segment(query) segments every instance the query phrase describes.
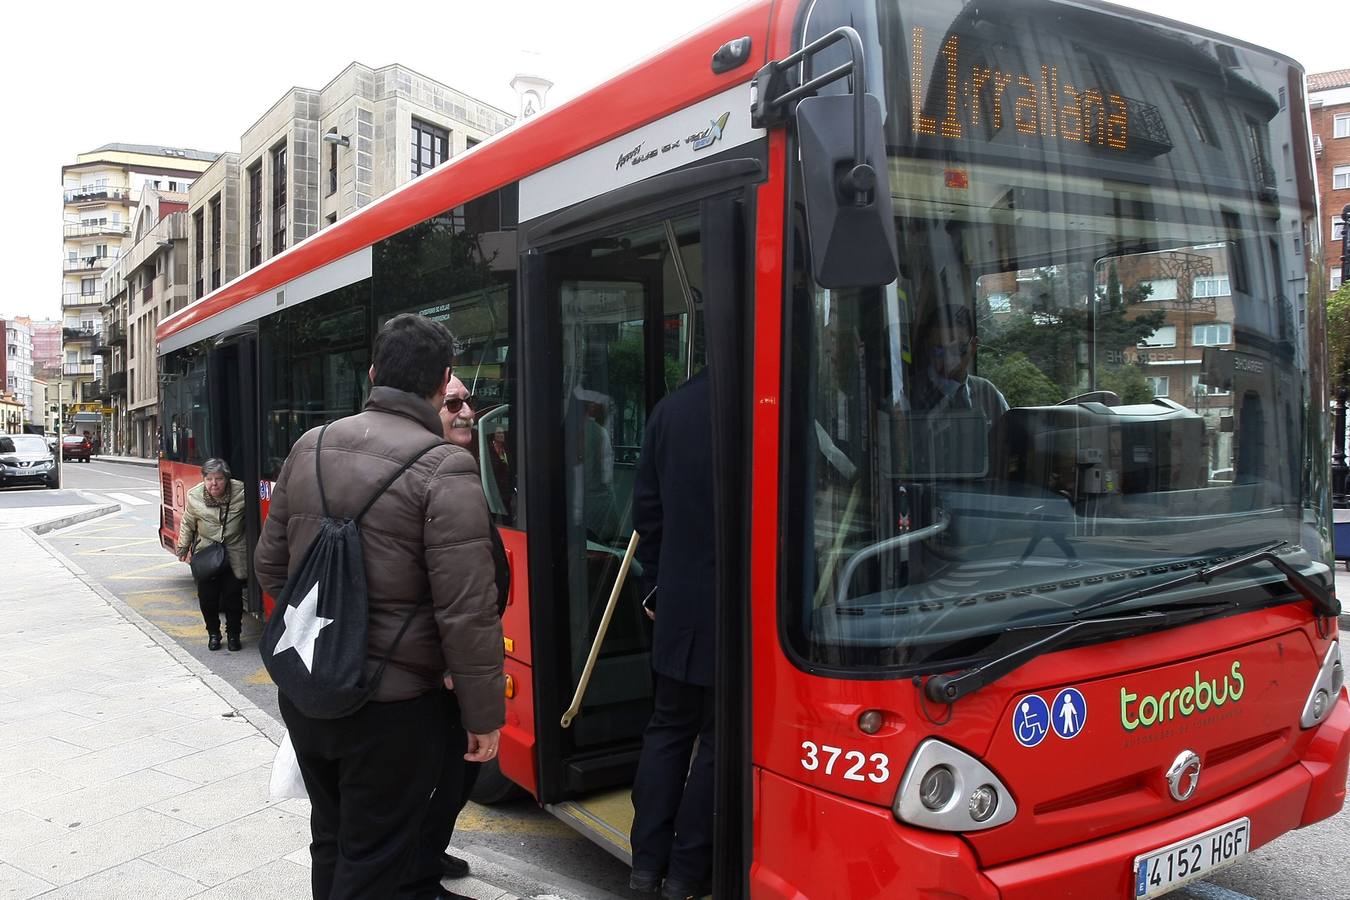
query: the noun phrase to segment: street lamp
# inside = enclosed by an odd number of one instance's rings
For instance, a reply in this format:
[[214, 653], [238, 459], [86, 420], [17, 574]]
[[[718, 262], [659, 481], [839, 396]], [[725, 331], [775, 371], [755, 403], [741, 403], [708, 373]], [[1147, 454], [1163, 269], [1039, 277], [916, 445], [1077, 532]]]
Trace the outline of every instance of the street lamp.
[[[1332, 479], [1333, 505], [1338, 508], [1350, 508], [1350, 499], [1346, 492], [1347, 475], [1350, 470], [1347, 466], [1345, 442], [1346, 438], [1346, 408], [1350, 395], [1350, 371], [1346, 371], [1350, 363], [1342, 358], [1340, 370], [1337, 374], [1337, 401], [1334, 420], [1335, 431], [1333, 444]], [[1342, 238], [1341, 268], [1343, 283], [1350, 270], [1350, 203], [1343, 208], [1341, 215]]]

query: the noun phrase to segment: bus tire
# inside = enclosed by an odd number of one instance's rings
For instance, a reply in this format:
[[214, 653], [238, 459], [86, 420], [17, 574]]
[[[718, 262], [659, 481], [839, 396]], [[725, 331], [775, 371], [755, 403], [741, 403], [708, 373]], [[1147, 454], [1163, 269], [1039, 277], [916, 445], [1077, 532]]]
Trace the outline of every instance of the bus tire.
[[502, 773], [496, 758], [482, 764], [469, 799], [481, 805], [492, 806], [525, 796], [526, 792]]

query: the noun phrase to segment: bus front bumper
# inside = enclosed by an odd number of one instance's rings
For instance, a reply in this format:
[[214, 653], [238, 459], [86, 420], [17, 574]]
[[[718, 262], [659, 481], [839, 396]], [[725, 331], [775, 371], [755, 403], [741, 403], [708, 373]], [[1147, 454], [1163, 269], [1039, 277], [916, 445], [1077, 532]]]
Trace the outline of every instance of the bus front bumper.
[[1342, 692], [1330, 717], [1318, 728], [1303, 760], [1223, 798], [1156, 823], [1043, 855], [982, 869], [972, 849], [960, 836], [911, 828], [895, 821], [891, 811], [812, 789], [766, 771], [759, 771], [755, 816], [755, 862], [751, 870], [751, 895], [756, 898], [920, 898], [924, 900], [1044, 900], [1048, 897], [1134, 898], [1134, 861], [1137, 857], [1245, 816], [1251, 822], [1251, 851], [1288, 832], [1334, 815], [1344, 804], [1350, 741], [1350, 703]]

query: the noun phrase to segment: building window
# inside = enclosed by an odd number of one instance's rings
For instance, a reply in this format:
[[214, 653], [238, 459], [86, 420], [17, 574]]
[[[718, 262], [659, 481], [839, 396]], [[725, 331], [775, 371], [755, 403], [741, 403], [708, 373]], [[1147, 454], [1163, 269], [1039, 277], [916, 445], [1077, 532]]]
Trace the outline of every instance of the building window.
[[81, 296], [95, 296], [97, 291], [97, 285], [98, 279], [94, 278], [81, 278]]
[[412, 122], [412, 150], [411, 175], [416, 177], [445, 161], [448, 156], [448, 131], [414, 118]]
[[260, 160], [248, 169], [249, 207], [249, 268], [262, 264], [262, 164]]
[[1330, 290], [1335, 291], [1339, 289], [1342, 283], [1342, 269], [1339, 267], [1333, 267], [1330, 272]]
[[1199, 276], [1194, 279], [1192, 297], [1197, 298], [1212, 298], [1231, 295], [1231, 291], [1228, 276], [1225, 274], [1213, 276]]
[[1350, 165], [1345, 166], [1337, 166], [1333, 168], [1332, 189], [1337, 190], [1350, 189]]
[[1350, 114], [1339, 114], [1334, 116], [1334, 138], [1340, 138], [1350, 137]]
[[1339, 242], [1343, 240], [1344, 224], [1341, 217], [1337, 216], [1332, 218], [1332, 227], [1331, 231], [1332, 237], [1332, 241]]
[[1146, 376], [1146, 379], [1155, 397], [1161, 397], [1165, 398], [1169, 395], [1170, 381], [1169, 376]]
[[[338, 144], [334, 142], [329, 144], [328, 190], [326, 194], [331, 195], [336, 193], [338, 182]], [[331, 129], [330, 133], [336, 134], [336, 129]]]
[[1173, 300], [1177, 299], [1177, 279], [1173, 278], [1145, 280], [1140, 282], [1140, 286], [1149, 288], [1149, 293], [1145, 299], [1148, 301]]
[[1212, 145], [1217, 145], [1217, 139], [1200, 96], [1194, 89], [1177, 83], [1176, 87], [1183, 106], [1188, 114], [1188, 120], [1197, 139], [1202, 143]]
[[212, 274], [209, 289], [214, 290], [221, 286], [221, 266], [222, 236], [221, 197], [218, 193], [211, 199], [209, 206], [211, 221], [211, 252]]
[[1160, 327], [1147, 338], [1139, 342], [1138, 347], [1174, 347], [1176, 343], [1176, 325], [1166, 325]]
[[1192, 346], [1223, 346], [1231, 343], [1231, 323], [1208, 323], [1194, 326], [1192, 333]]
[[1212, 386], [1202, 383], [1200, 375], [1191, 375], [1191, 394], [1199, 396], [1212, 396], [1223, 395], [1229, 393], [1220, 386]]
[[272, 214], [273, 228], [271, 250], [272, 255], [276, 255], [286, 248], [287, 217], [286, 200], [287, 181], [286, 162], [286, 145], [282, 143], [272, 150]]

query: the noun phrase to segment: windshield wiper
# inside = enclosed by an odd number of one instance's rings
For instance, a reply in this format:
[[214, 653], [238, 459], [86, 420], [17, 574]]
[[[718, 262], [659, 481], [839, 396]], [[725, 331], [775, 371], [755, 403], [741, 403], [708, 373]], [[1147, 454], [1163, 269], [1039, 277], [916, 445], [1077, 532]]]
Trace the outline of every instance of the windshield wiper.
[[1333, 594], [1278, 556], [1275, 551], [1287, 545], [1288, 541], [1280, 540], [1220, 563], [1193, 571], [1179, 577], [1088, 604], [1075, 610], [1072, 616], [1080, 618], [1094, 611], [1128, 602], [1143, 597], [1164, 592], [1197, 581], [1207, 584], [1216, 576], [1262, 561], [1268, 562], [1275, 566], [1304, 598], [1310, 601], [1319, 616], [1332, 617], [1339, 615], [1340, 606]]
[[[933, 676], [924, 685], [925, 694], [931, 701], [949, 704], [1003, 677], [1038, 656], [1074, 639], [1090, 635], [1108, 634], [1117, 631], [1130, 634], [1172, 626], [1207, 617], [1221, 611], [1234, 608], [1236, 604], [1226, 601], [1191, 605], [1181, 604], [1170, 610], [1147, 610], [1116, 617], [1097, 617], [1059, 624], [1058, 628], [1044, 637], [1021, 646], [989, 662], [958, 673]], [[1053, 627], [1053, 625], [1027, 626], [1036, 630]]]

